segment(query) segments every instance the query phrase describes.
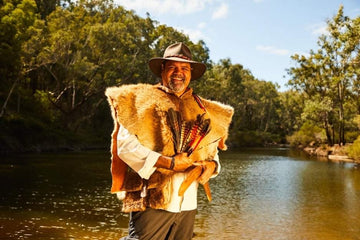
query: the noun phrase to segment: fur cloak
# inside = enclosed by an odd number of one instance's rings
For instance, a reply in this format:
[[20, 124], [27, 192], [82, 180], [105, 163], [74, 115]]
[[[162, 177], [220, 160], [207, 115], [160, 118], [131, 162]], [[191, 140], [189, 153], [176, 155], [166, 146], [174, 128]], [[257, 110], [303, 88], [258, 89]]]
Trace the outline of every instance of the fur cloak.
[[123, 203], [123, 211], [127, 212], [132, 211], [139, 211], [143, 210], [147, 207], [151, 207], [157, 209], [165, 209], [170, 200], [171, 182], [170, 180], [173, 172], [165, 169], [157, 169], [147, 182], [148, 193], [146, 197], [140, 197], [140, 191], [144, 183], [138, 174], [131, 170], [127, 166], [117, 155], [117, 135], [119, 128], [119, 124], [123, 125], [131, 134], [136, 135], [142, 145], [165, 156], [171, 156], [175, 155], [172, 133], [166, 118], [167, 111], [171, 108], [180, 112], [184, 121], [190, 121], [195, 120], [198, 114], [205, 114], [205, 118], [209, 118], [211, 130], [191, 156], [195, 161], [201, 161], [212, 160], [216, 154], [217, 148], [223, 150], [227, 149], [225, 142], [228, 135], [228, 130], [233, 113], [233, 107], [201, 98], [194, 94], [191, 89], [187, 90], [180, 98], [168, 91], [168, 89], [158, 85], [138, 84], [136, 85], [125, 85], [118, 87], [111, 87], [106, 90], [106, 94], [111, 110], [114, 121], [114, 130], [112, 134], [112, 163], [111, 167], [112, 179], [112, 184], [111, 193], [126, 191], [126, 197]]

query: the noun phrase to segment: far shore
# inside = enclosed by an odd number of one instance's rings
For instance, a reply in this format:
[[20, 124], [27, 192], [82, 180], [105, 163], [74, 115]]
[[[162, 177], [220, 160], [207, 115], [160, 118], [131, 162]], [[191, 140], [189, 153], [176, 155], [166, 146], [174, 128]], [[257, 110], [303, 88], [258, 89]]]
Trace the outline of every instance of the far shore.
[[356, 160], [348, 156], [347, 152], [347, 148], [352, 144], [348, 144], [344, 146], [340, 146], [339, 144], [336, 144], [332, 146], [322, 146], [318, 147], [314, 146], [309, 146], [302, 148], [308, 155], [313, 156], [320, 158], [324, 158], [330, 161], [334, 162], [353, 163], [360, 164], [360, 161], [356, 161]]

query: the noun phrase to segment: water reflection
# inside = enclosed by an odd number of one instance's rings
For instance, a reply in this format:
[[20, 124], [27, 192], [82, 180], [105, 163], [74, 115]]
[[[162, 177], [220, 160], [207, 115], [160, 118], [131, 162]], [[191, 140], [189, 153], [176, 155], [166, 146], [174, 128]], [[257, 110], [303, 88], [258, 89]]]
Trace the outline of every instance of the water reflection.
[[127, 229], [127, 216], [120, 213], [119, 203], [113, 195], [109, 194], [109, 155], [102, 153], [85, 154], [43, 155], [34, 155], [22, 156], [14, 160], [9, 159], [7, 164], [2, 164], [0, 181], [8, 183], [1, 187], [1, 220], [0, 239], [118, 239]]
[[[307, 159], [295, 152], [284, 149], [253, 149], [229, 152], [221, 154], [223, 168], [221, 174], [210, 183], [214, 200], [209, 204], [202, 189], [200, 187], [198, 213], [195, 226], [196, 239], [335, 239], [360, 239], [360, 171], [353, 168], [352, 164], [341, 164], [315, 161]], [[110, 180], [109, 167], [110, 155], [102, 152], [83, 153], [24, 155], [3, 159], [0, 165], [1, 196], [0, 213], [0, 239], [118, 239], [127, 232], [128, 216], [120, 212], [120, 205], [114, 195], [109, 194]]]
[[220, 239], [337, 239], [359, 239], [360, 211], [358, 181], [360, 172], [354, 169], [351, 164], [338, 164], [313, 161], [304, 158], [293, 152], [285, 151], [254, 150], [222, 155], [224, 168], [220, 176], [212, 181], [211, 186], [214, 196], [210, 207], [202, 204], [198, 215], [199, 219], [197, 227], [199, 234], [199, 239], [213, 239], [215, 235]]

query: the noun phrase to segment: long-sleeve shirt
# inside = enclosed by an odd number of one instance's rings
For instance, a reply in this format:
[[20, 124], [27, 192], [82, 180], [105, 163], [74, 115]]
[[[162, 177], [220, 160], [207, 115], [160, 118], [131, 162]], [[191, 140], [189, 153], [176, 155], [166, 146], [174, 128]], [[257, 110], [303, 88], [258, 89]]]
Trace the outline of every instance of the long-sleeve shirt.
[[[121, 125], [117, 137], [117, 154], [123, 161], [143, 178], [145, 179], [149, 179], [156, 169], [155, 165], [161, 154], [153, 151], [145, 147], [138, 141], [137, 137], [129, 133], [127, 129]], [[198, 182], [194, 181], [185, 192], [182, 197], [178, 196], [178, 191], [183, 181], [184, 181], [188, 173], [180, 172], [174, 174], [171, 180], [173, 189], [169, 205], [165, 210], [167, 211], [174, 212], [193, 210], [197, 208], [197, 194]], [[214, 159], [217, 163], [217, 168], [213, 176], [214, 178], [220, 170], [220, 164], [218, 154], [216, 154]]]

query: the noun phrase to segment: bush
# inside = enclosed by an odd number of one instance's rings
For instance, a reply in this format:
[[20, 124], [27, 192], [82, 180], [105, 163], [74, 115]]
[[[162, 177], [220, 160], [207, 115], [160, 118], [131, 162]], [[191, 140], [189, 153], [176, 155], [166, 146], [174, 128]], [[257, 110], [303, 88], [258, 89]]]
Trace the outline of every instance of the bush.
[[19, 152], [27, 152], [48, 151], [65, 149], [71, 149], [73, 146], [80, 145], [80, 138], [73, 133], [64, 130], [58, 126], [52, 125], [47, 125], [38, 119], [35, 119], [29, 116], [25, 118], [19, 115], [12, 114], [14, 115], [7, 115], [0, 119], [0, 129], [2, 130], [0, 134], [0, 154], [4, 153]]
[[357, 131], [352, 131], [350, 132], [345, 132], [345, 138], [346, 142], [354, 142], [357, 138], [359, 134], [359, 132]]
[[302, 126], [299, 131], [296, 132], [292, 135], [287, 137], [287, 141], [291, 144], [289, 145], [296, 147], [300, 145], [305, 146], [306, 146], [313, 142], [317, 145], [319, 145], [325, 141], [326, 139], [325, 135], [324, 130], [307, 122], [302, 125]]
[[349, 146], [347, 152], [348, 150], [348, 155], [352, 158], [356, 160], [360, 160], [360, 136], [357, 137], [357, 138], [351, 146]]

